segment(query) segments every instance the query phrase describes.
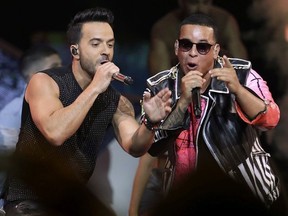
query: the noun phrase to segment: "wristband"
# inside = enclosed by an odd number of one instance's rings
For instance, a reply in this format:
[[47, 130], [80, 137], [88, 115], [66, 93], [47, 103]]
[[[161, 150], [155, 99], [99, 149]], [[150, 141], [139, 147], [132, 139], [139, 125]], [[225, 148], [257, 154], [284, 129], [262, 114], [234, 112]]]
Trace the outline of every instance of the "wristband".
[[145, 115], [143, 122], [147, 129], [151, 131], [155, 131], [158, 126], [158, 123], [154, 123], [150, 120], [148, 116]]

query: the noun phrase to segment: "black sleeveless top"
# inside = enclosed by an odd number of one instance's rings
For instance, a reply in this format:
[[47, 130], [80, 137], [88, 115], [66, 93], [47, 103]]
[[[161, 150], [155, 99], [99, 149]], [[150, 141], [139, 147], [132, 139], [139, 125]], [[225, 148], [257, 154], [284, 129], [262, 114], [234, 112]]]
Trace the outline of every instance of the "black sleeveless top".
[[[60, 146], [54, 146], [50, 144], [40, 132], [34, 123], [31, 116], [29, 105], [24, 98], [23, 105], [21, 127], [19, 138], [14, 155], [13, 167], [10, 171], [8, 178], [6, 195], [6, 199], [10, 201], [32, 199], [37, 199], [37, 192], [48, 191], [53, 183], [61, 184], [61, 178], [65, 178], [70, 177], [85, 184], [93, 173], [98, 153], [107, 128], [111, 125], [112, 118], [117, 108], [120, 96], [119, 92], [109, 86], [106, 91], [98, 96], [78, 130]], [[83, 91], [77, 82], [72, 72], [71, 66], [50, 69], [42, 71], [52, 77], [59, 87], [60, 93], [59, 98], [64, 107], [68, 106], [76, 100], [76, 99]]]

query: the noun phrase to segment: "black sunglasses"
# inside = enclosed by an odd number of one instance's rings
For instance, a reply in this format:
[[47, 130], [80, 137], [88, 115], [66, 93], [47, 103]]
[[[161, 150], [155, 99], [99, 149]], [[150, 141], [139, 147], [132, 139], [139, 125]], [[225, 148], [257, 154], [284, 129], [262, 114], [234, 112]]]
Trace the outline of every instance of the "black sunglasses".
[[210, 50], [213, 45], [211, 44], [202, 42], [198, 43], [194, 43], [187, 39], [178, 39], [179, 49], [183, 52], [187, 52], [191, 50], [194, 44], [196, 45], [197, 52], [202, 55], [206, 55]]

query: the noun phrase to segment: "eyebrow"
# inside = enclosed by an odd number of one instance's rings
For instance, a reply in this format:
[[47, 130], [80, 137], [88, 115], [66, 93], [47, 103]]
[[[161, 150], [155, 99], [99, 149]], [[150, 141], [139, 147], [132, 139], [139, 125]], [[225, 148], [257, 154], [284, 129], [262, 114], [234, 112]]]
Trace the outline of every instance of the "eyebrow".
[[[91, 42], [96, 41], [100, 41], [98, 42], [106, 41], [100, 38], [93, 38], [89, 41]], [[112, 38], [107, 41], [109, 42], [114, 42], [115, 40], [115, 38]]]

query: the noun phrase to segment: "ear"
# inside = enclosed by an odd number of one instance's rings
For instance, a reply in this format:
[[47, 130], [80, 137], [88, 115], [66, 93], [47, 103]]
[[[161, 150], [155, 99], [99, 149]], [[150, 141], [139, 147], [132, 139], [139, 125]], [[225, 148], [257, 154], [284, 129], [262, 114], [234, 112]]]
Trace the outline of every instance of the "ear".
[[78, 51], [78, 46], [76, 45], [71, 45], [70, 50], [72, 55], [75, 56], [79, 54]]
[[179, 43], [177, 39], [174, 44], [174, 51], [176, 56], [178, 56]]
[[218, 59], [217, 58], [219, 55], [220, 49], [220, 45], [219, 44], [215, 44], [215, 45], [213, 49], [213, 55], [214, 59]]

